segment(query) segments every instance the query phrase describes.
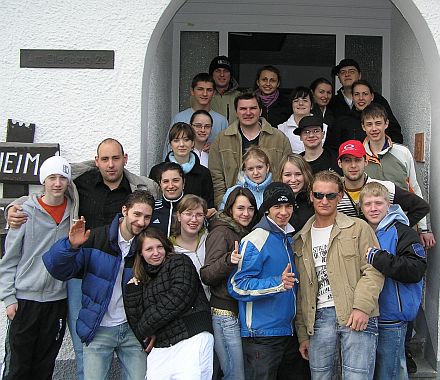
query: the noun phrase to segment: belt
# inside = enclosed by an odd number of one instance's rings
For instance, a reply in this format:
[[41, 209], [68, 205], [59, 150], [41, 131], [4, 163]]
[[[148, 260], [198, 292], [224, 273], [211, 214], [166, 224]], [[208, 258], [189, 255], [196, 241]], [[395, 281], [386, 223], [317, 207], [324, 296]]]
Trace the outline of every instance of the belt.
[[212, 307], [211, 306], [211, 311], [212, 315], [225, 316], [233, 317], [237, 317], [236, 313], [233, 312], [229, 310], [220, 309]]

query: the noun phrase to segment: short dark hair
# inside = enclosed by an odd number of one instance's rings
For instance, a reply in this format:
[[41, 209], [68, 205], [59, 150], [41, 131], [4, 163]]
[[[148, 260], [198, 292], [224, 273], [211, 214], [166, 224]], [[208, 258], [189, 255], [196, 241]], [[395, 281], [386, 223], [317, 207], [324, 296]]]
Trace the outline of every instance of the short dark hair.
[[136, 203], [144, 203], [148, 205], [154, 210], [154, 205], [155, 201], [154, 198], [149, 191], [145, 190], [137, 189], [129, 195], [128, 196], [125, 201], [123, 205], [127, 208], [127, 210], [131, 209]]
[[158, 175], [157, 179], [160, 185], [163, 173], [167, 171], [177, 171], [183, 180], [185, 179], [184, 172], [181, 166], [182, 165], [176, 164], [178, 163], [166, 161], [161, 164], [159, 168]]
[[211, 124], [213, 124], [213, 119], [209, 112], [205, 110], [201, 109], [196, 111], [192, 114], [190, 121], [190, 124], [192, 124], [196, 116], [201, 115], [203, 115], [209, 117], [211, 121]]
[[186, 123], [182, 122], [178, 122], [174, 124], [173, 124], [169, 132], [169, 136], [168, 136], [170, 144], [173, 139], [186, 135], [186, 137], [193, 141], [195, 140], [195, 135], [194, 131], [190, 125]]
[[278, 83], [281, 84], [281, 75], [279, 70], [277, 67], [270, 65], [266, 65], [262, 67], [257, 71], [255, 80], [254, 85], [254, 89], [258, 89], [258, 87], [256, 83], [259, 79], [262, 72], [266, 70], [267, 71], [269, 71], [277, 75]]
[[113, 138], [107, 138], [103, 140], [102, 140], [99, 144], [97, 148], [97, 155], [99, 158], [99, 150], [102, 145], [110, 142], [115, 143], [120, 146], [121, 152], [123, 157], [124, 155], [124, 150], [122, 144], [117, 140]]
[[369, 88], [370, 92], [373, 94], [374, 94], [374, 90], [371, 84], [366, 80], [360, 79], [360, 80], [353, 82], [352, 86], [351, 87], [353, 92], [355, 87], [359, 85], [363, 85]]
[[313, 93], [316, 89], [316, 88], [318, 85], [323, 83], [331, 86], [333, 92], [333, 84], [327, 79], [323, 77], [321, 77], [316, 79], [310, 84], [310, 88]]
[[194, 91], [194, 89], [197, 85], [198, 82], [211, 82], [213, 85], [214, 90], [215, 88], [215, 82], [212, 76], [209, 74], [205, 72], [201, 73], [199, 73], [194, 76], [191, 83], [191, 87]]
[[234, 189], [229, 195], [227, 199], [224, 208], [222, 212], [231, 218], [233, 218], [232, 213], [232, 208], [238, 196], [242, 196], [246, 197], [254, 208], [255, 212], [250, 224], [247, 228], [249, 230], [257, 223], [258, 219], [258, 209], [257, 205], [256, 200], [252, 192], [247, 188], [239, 186]]
[[165, 261], [168, 256], [174, 252], [174, 248], [172, 244], [162, 231], [154, 227], [149, 227], [144, 230], [139, 234], [137, 238], [136, 251], [133, 266], [133, 274], [135, 278], [143, 282], [147, 282], [149, 280], [149, 276], [146, 274], [144, 265], [145, 261], [142, 255], [142, 247], [143, 243], [146, 238], [158, 239], [163, 246], [165, 250]]
[[310, 88], [303, 86], [299, 86], [295, 88], [294, 88], [290, 95], [290, 99], [292, 102], [296, 99], [300, 98], [304, 98], [309, 97], [311, 102], [312, 107], [314, 102], [313, 94]]
[[383, 117], [385, 123], [388, 119], [388, 115], [386, 109], [380, 104], [372, 102], [362, 111], [361, 116], [361, 123], [363, 124], [365, 120], [365, 119]]
[[255, 93], [256, 92], [249, 92], [249, 91], [239, 95], [235, 98], [234, 103], [235, 110], [237, 110], [238, 106], [238, 102], [241, 100], [247, 100], [256, 99], [257, 102], [260, 109], [262, 109], [263, 106], [261, 100]]
[[341, 178], [337, 173], [332, 170], [324, 170], [315, 174], [311, 184], [311, 189], [313, 190], [313, 184], [319, 181], [324, 182], [328, 182], [336, 184], [338, 187], [338, 192], [343, 193], [344, 189], [343, 183]]

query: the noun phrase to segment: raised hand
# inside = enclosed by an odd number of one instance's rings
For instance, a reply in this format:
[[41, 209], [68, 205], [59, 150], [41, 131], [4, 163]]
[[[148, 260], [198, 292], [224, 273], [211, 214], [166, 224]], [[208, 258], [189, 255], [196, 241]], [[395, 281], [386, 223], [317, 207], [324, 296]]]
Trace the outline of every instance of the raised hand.
[[234, 249], [231, 254], [231, 263], [236, 265], [237, 264], [239, 263], [242, 257], [242, 256], [239, 252], [239, 245], [238, 241], [235, 241], [234, 244]]
[[85, 231], [85, 223], [86, 223], [85, 219], [82, 215], [80, 219], [75, 221], [75, 222], [71, 227], [69, 233], [69, 240], [71, 245], [73, 249], [78, 249], [81, 245], [85, 243], [89, 237], [90, 233], [90, 230]]

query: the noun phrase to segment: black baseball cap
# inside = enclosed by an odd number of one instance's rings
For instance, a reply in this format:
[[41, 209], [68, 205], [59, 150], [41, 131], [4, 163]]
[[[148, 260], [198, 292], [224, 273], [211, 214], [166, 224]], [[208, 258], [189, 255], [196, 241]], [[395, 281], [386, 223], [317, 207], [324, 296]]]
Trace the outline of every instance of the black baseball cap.
[[299, 123], [297, 128], [293, 131], [294, 134], [299, 136], [304, 128], [309, 127], [319, 127], [323, 130], [323, 121], [322, 117], [315, 115], [310, 115], [302, 118]]

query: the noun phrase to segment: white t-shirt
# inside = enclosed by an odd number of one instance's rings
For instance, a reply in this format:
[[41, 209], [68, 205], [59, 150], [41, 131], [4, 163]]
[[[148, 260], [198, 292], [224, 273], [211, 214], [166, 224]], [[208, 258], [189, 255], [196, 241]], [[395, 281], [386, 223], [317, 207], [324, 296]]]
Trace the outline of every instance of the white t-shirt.
[[322, 228], [316, 228], [313, 224], [311, 229], [312, 247], [312, 253], [315, 266], [315, 270], [317, 275], [318, 283], [317, 305], [317, 309], [328, 307], [334, 307], [334, 303], [333, 296], [328, 278], [326, 261], [327, 263], [328, 245], [333, 225]]

